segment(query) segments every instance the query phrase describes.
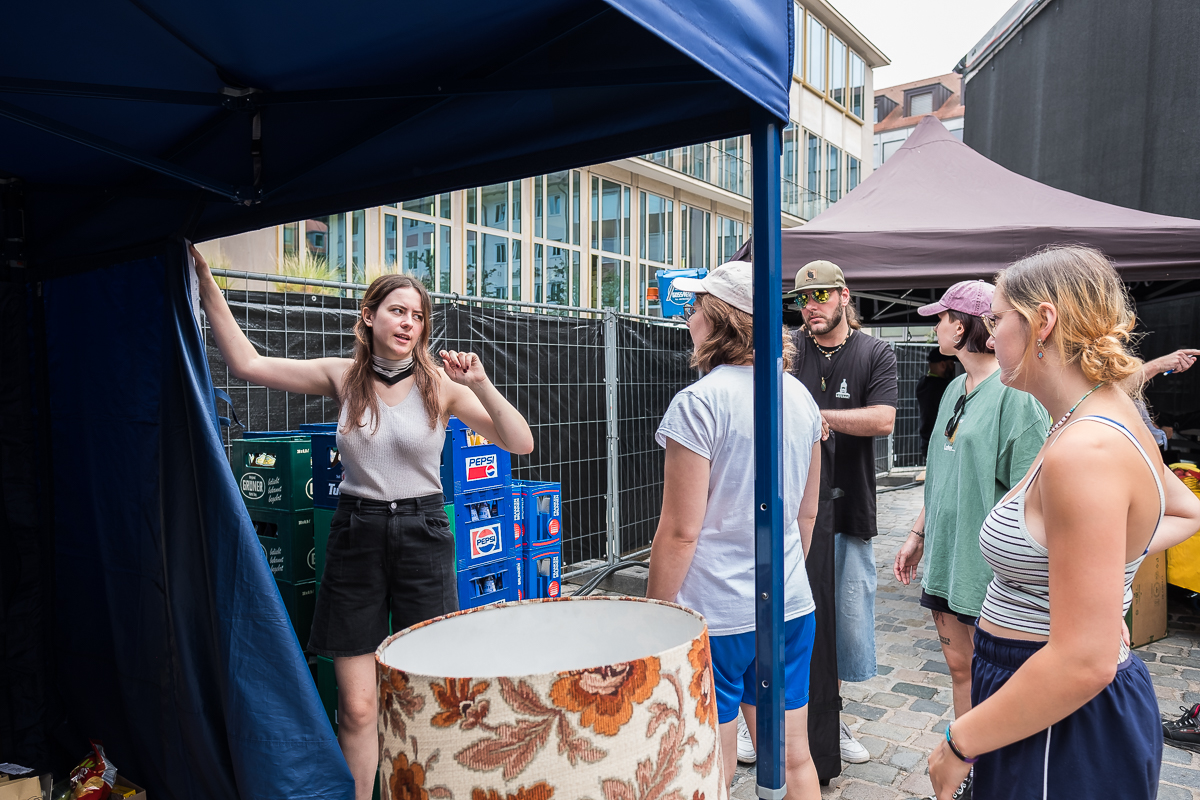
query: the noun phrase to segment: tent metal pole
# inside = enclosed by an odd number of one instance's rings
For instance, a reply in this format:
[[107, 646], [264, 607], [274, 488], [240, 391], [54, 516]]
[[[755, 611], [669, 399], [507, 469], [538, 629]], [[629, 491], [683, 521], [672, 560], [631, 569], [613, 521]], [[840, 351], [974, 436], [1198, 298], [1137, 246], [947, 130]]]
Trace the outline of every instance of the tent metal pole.
[[103, 152], [158, 173], [193, 185], [238, 202], [250, 202], [258, 196], [254, 189], [240, 189], [232, 185], [209, 179], [190, 170], [176, 165], [154, 156], [138, 153], [123, 145], [5, 102], [0, 102], [0, 117], [5, 117]]
[[782, 349], [781, 204], [780, 165], [782, 124], [764, 110], [755, 113], [751, 136], [752, 168], [752, 206], [755, 246], [753, 261], [754, 345], [754, 380], [756, 627], [757, 795], [768, 800], [780, 800], [786, 795], [784, 683], [783, 507], [781, 481], [783, 472], [782, 423]]

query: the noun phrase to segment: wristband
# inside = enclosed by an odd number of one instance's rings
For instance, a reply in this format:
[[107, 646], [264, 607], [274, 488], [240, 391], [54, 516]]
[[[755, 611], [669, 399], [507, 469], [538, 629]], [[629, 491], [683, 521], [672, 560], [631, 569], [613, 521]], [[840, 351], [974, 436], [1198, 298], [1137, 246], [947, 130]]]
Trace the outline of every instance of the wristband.
[[919, 537], [919, 538], [924, 539], [925, 535], [924, 531], [919, 531], [914, 529], [909, 531]]
[[973, 764], [978, 761], [978, 757], [969, 757], [963, 754], [958, 748], [954, 742], [951, 734], [950, 725], [947, 725], [945, 735], [947, 744], [954, 755], [960, 760], [968, 764]]

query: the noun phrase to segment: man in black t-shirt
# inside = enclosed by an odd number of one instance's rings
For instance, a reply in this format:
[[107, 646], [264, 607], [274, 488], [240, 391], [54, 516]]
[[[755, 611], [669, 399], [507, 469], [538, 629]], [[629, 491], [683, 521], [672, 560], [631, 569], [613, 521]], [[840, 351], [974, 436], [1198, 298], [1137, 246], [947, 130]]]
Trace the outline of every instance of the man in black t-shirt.
[[[795, 277], [795, 290], [785, 294], [785, 301], [797, 304], [806, 326], [792, 334], [799, 350], [793, 373], [811, 392], [832, 434], [822, 445], [822, 485], [829, 488], [830, 498], [819, 505], [817, 529], [833, 540], [832, 564], [812, 558], [818, 548], [816, 531], [806, 564], [815, 598], [833, 596], [836, 616], [836, 673], [839, 680], [864, 681], [877, 674], [874, 633], [876, 567], [871, 539], [877, 534], [874, 437], [888, 435], [893, 429], [898, 398], [897, 362], [891, 345], [859, 330], [842, 270], [828, 261], [814, 261], [802, 267]], [[839, 748], [841, 759], [862, 764], [870, 755], [838, 719]], [[813, 674], [816, 681], [819, 660], [830, 660], [829, 637], [821, 635], [820, 620], [813, 655]], [[810, 721], [810, 747], [816, 762], [823, 745]], [[814, 699], [809, 721], [821, 714]], [[818, 762], [819, 776], [829, 775]]]

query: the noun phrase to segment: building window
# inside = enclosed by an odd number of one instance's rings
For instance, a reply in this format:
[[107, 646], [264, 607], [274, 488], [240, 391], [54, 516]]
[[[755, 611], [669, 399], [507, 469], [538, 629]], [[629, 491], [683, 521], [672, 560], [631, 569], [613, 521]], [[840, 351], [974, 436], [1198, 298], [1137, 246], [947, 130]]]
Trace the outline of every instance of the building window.
[[429, 216], [435, 216], [435, 207], [437, 198], [433, 196], [426, 197], [402, 202], [402, 210]]
[[803, 49], [804, 37], [803, 33], [804, 11], [800, 4], [794, 3], [794, 13], [793, 48], [794, 46], [793, 71], [794, 78], [803, 79]]
[[806, 43], [806, 81], [820, 92], [824, 92], [826, 87], [825, 75], [826, 57], [826, 27], [809, 14], [807, 18], [808, 33]]
[[608, 308], [626, 312], [630, 312], [629, 277], [629, 261], [602, 255], [592, 255], [591, 287], [591, 300], [593, 308]]
[[640, 243], [639, 254], [641, 258], [668, 266], [673, 263], [673, 201], [651, 193], [640, 192], [639, 198], [641, 207], [640, 230]]
[[296, 258], [299, 254], [299, 223], [294, 222], [286, 224], [282, 226], [282, 244], [284, 257], [291, 257]]
[[841, 196], [841, 151], [836, 147], [830, 144], [828, 148], [827, 175], [827, 196], [830, 204], [837, 202]]
[[909, 113], [905, 116], [922, 116], [931, 114], [933, 110], [933, 95], [931, 91], [910, 96], [909, 101]]
[[681, 267], [687, 269], [711, 269], [710, 255], [711, 213], [703, 210], [681, 204]]
[[852, 51], [849, 56], [850, 74], [850, 91], [848, 111], [862, 120], [864, 116], [865, 80], [866, 73], [864, 60]]
[[800, 216], [800, 169], [801, 154], [799, 136], [800, 130], [795, 122], [791, 121], [783, 132], [783, 139], [781, 187], [781, 203], [783, 212], [795, 216]]
[[502, 183], [480, 188], [481, 224], [490, 228], [502, 230], [508, 230], [508, 212], [509, 202], [508, 193], [509, 187], [508, 183]]
[[403, 221], [403, 272], [421, 282], [428, 290], [436, 291], [435, 280], [437, 275], [435, 242], [438, 226], [429, 221], [405, 217]]
[[822, 142], [820, 138], [811, 133], [805, 131], [805, 147], [806, 163], [804, 193], [804, 200], [801, 217], [809, 221], [824, 209], [823, 195], [821, 190]]
[[[464, 255], [464, 287], [466, 295], [473, 296], [477, 294], [478, 252], [478, 240], [479, 236], [475, 230], [467, 230], [466, 235], [466, 249]], [[467, 192], [473, 192], [473, 188]]]
[[579, 305], [581, 288], [580, 283], [580, 253], [563, 245], [578, 244], [580, 225], [580, 175], [578, 171], [561, 171], [533, 178], [533, 223], [535, 239], [543, 239], [547, 241], [534, 243], [532, 284], [533, 282], [533, 301], [559, 305]]
[[744, 240], [743, 230], [745, 225], [740, 221], [722, 217], [718, 217], [717, 238], [717, 259], [719, 263], [725, 263], [730, 261], [741, 246]]
[[844, 107], [848, 106], [847, 75], [847, 46], [835, 36], [830, 35], [829, 40], [830, 47], [829, 70], [829, 96], [836, 103]]
[[859, 183], [861, 179], [861, 163], [860, 159], [847, 155], [847, 192], [853, 191]]

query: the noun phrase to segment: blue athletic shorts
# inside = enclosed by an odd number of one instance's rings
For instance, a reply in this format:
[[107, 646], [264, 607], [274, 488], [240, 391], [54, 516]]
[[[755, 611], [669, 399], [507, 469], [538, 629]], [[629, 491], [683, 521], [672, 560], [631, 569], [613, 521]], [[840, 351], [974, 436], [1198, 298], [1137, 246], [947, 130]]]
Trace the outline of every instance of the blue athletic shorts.
[[[990, 800], [1032, 800], [1043, 798], [1150, 800], [1157, 797], [1163, 740], [1158, 704], [1148, 671], [1142, 660], [1132, 653], [1117, 669], [1114, 680], [1098, 695], [1067, 718], [1030, 737], [979, 757], [974, 769], [973, 797]], [[1031, 655], [1044, 646], [1044, 642], [1000, 638], [976, 628], [971, 691], [973, 705], [977, 705], [997, 691]]]
[[[737, 717], [741, 703], [756, 705], [756, 691], [755, 632], [710, 637], [719, 723], [733, 722]], [[809, 671], [815, 633], [815, 613], [811, 613], [785, 622], [785, 710], [799, 709], [807, 705], [809, 692]]]

